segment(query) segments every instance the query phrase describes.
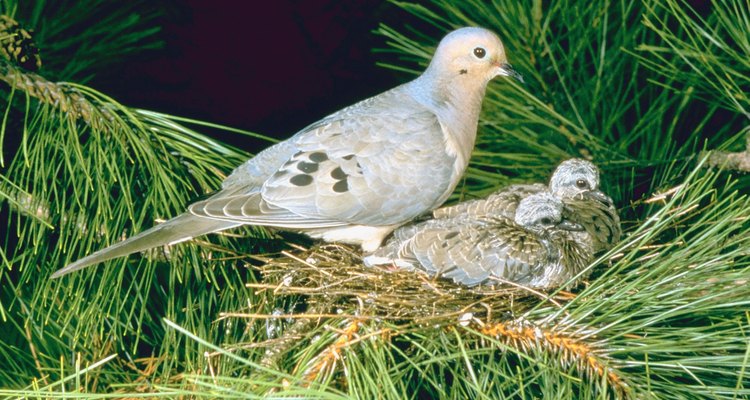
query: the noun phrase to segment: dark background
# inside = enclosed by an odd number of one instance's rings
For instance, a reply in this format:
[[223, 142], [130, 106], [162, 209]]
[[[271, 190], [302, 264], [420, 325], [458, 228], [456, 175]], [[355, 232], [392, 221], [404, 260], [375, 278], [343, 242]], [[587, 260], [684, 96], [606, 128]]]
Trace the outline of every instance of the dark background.
[[[305, 126], [344, 106], [378, 93], [407, 80], [408, 76], [375, 65], [385, 55], [373, 53], [372, 48], [386, 48], [385, 38], [372, 32], [382, 21], [400, 29], [406, 25], [420, 25], [418, 20], [392, 4], [374, 0], [332, 1], [301, 1], [289, 0], [266, 2], [259, 6], [241, 1], [207, 1], [189, 0], [165, 6], [160, 37], [166, 42], [165, 49], [145, 53], [97, 77], [91, 85], [126, 105], [228, 125], [279, 138], [286, 138]], [[256, 143], [240, 135], [207, 132], [249, 151], [268, 144]]]
[[[148, 7], [159, 8], [164, 13], [157, 23], [164, 29], [158, 35], [166, 43], [163, 49], [142, 53], [98, 75], [90, 85], [126, 105], [235, 127], [282, 139], [289, 137], [303, 127], [343, 107], [388, 89], [409, 79], [407, 75], [376, 66], [377, 61], [395, 61], [393, 54], [373, 53], [373, 48], [387, 48], [384, 37], [372, 32], [382, 23], [407, 33], [411, 26], [439, 37], [441, 32], [393, 4], [377, 0], [281, 0], [265, 2], [234, 0], [171, 0], [145, 3]], [[202, 132], [251, 152], [255, 152], [269, 144], [245, 136], [202, 128]], [[690, 4], [700, 13], [708, 11], [711, 3], [705, 0], [691, 0]]]

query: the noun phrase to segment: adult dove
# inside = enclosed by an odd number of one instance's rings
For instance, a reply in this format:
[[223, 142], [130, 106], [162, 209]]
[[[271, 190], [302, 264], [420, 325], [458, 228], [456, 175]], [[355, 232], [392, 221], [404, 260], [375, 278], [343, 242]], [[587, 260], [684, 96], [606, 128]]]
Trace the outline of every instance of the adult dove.
[[593, 257], [587, 247], [576, 241], [570, 232], [583, 230], [582, 226], [563, 219], [563, 205], [560, 199], [544, 191], [524, 197], [519, 203], [513, 219], [500, 216], [473, 216], [465, 214], [449, 218], [435, 219], [399, 228], [384, 246], [364, 259], [366, 265], [377, 265], [390, 258], [397, 267], [409, 269], [422, 269], [432, 276], [452, 279], [456, 283], [472, 286], [492, 280], [508, 281], [531, 287], [546, 288], [562, 285], [585, 268]]
[[366, 251], [373, 251], [392, 230], [418, 216], [439, 207], [454, 189], [467, 166], [475, 141], [479, 113], [488, 82], [498, 76], [517, 76], [508, 63], [502, 43], [494, 33], [483, 28], [469, 27], [452, 31], [441, 40], [427, 69], [416, 79], [336, 112], [306, 127], [289, 139], [268, 148], [238, 167], [223, 183], [221, 190], [209, 198], [191, 205], [186, 213], [72, 263], [53, 274], [55, 278], [94, 264], [158, 246], [176, 243], [201, 235], [247, 224], [260, 225], [303, 232], [314, 238], [360, 245]]

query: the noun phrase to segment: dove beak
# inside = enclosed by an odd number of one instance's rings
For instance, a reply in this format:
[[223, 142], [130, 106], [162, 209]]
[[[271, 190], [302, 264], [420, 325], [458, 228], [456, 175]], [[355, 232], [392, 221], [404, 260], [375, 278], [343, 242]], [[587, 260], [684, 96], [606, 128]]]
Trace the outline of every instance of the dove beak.
[[602, 192], [598, 190], [593, 190], [595, 191], [590, 191], [587, 193], [589, 197], [599, 201], [607, 205], [611, 205], [612, 201], [607, 195]]
[[522, 83], [524, 82], [522, 75], [513, 69], [509, 63], [499, 63], [498, 66], [498, 70], [497, 75], [502, 76], [507, 76], [512, 77]]
[[583, 231], [584, 229], [582, 225], [567, 220], [563, 220], [556, 226], [561, 229], [569, 231]]

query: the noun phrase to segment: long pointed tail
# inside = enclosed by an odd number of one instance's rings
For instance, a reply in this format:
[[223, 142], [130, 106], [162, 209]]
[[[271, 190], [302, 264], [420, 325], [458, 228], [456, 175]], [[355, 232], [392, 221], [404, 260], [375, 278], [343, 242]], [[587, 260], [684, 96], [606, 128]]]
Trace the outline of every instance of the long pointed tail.
[[241, 225], [236, 223], [199, 217], [185, 213], [125, 240], [98, 251], [74, 262], [53, 273], [50, 278], [55, 279], [67, 274], [101, 262], [160, 246], [181, 242], [208, 233], [220, 231]]

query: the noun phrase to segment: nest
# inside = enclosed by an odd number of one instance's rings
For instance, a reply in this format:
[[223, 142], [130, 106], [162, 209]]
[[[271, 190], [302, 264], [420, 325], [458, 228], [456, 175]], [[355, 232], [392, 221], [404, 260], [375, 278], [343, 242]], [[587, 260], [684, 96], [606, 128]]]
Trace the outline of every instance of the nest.
[[343, 313], [349, 313], [360, 319], [384, 319], [431, 323], [452, 322], [467, 315], [478, 318], [495, 319], [500, 315], [515, 315], [542, 302], [550, 302], [558, 305], [563, 296], [559, 294], [553, 297], [543, 292], [508, 282], [498, 282], [470, 288], [456, 284], [449, 280], [431, 277], [421, 271], [409, 271], [396, 268], [366, 267], [358, 250], [338, 244], [318, 244], [308, 249], [294, 245], [295, 250], [274, 258], [255, 257], [263, 264], [256, 267], [263, 276], [262, 283], [250, 283], [246, 285], [259, 291], [272, 291], [274, 295], [290, 295], [303, 296], [309, 309], [319, 313], [318, 317], [339, 316]]
[[[252, 346], [265, 347], [267, 351], [260, 364], [277, 368], [295, 346], [311, 345], [310, 338], [306, 333], [323, 323], [334, 335], [328, 339], [330, 343], [319, 350], [316, 356], [306, 361], [294, 361], [294, 371], [303, 371], [304, 382], [311, 382], [334, 374], [347, 349], [351, 351], [362, 339], [376, 336], [386, 341], [407, 331], [396, 327], [420, 326], [430, 329], [456, 329], [460, 326], [476, 330], [522, 352], [553, 354], [563, 367], [576, 365], [583, 374], [594, 380], [606, 379], [619, 397], [628, 392], [627, 385], [610, 365], [609, 357], [597, 346], [563, 331], [535, 324], [521, 317], [524, 311], [545, 303], [553, 304], [558, 307], [573, 295], [566, 292], [545, 293], [508, 282], [499, 282], [468, 288], [446, 279], [434, 278], [421, 271], [409, 271], [395, 268], [365, 267], [359, 250], [336, 244], [317, 244], [308, 249], [291, 243], [294, 250], [282, 252], [280, 256], [266, 257], [252, 256], [262, 264], [254, 267], [262, 274], [262, 282], [246, 284], [258, 293], [267, 292], [278, 298], [286, 296], [303, 300], [306, 309], [291, 311], [286, 314], [238, 314], [230, 316], [293, 323], [278, 336]], [[377, 322], [385, 320], [396, 323], [384, 328]]]

